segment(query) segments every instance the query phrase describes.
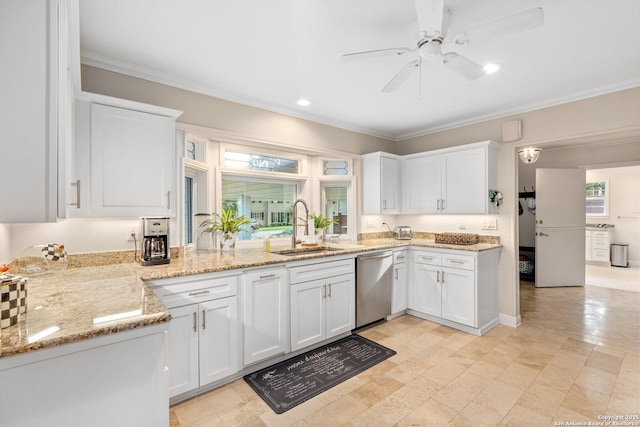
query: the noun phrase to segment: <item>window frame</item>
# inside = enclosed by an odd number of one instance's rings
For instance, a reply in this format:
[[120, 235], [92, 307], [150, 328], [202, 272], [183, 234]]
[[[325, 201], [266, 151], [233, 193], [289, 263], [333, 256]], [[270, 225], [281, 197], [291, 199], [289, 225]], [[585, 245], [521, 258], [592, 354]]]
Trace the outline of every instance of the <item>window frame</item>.
[[610, 192], [609, 179], [604, 179], [597, 179], [587, 180], [585, 184], [596, 183], [604, 183], [604, 196], [586, 196], [586, 201], [590, 200], [599, 199], [603, 200], [603, 213], [586, 213], [586, 217], [591, 218], [609, 218], [609, 194]]
[[318, 180], [319, 193], [320, 201], [319, 199], [320, 212], [325, 213], [327, 200], [326, 195], [326, 188], [347, 186], [347, 212], [349, 222], [347, 234], [339, 235], [340, 240], [357, 240], [357, 218], [355, 194], [356, 182], [355, 176], [342, 176], [322, 175]]

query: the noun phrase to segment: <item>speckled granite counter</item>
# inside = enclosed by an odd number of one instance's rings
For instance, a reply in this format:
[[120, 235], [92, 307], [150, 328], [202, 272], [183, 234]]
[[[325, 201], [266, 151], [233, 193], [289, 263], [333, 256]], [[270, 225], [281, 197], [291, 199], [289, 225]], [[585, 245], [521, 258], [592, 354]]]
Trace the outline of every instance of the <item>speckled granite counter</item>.
[[28, 285], [27, 312], [21, 315], [17, 324], [0, 330], [0, 358], [64, 344], [165, 322], [170, 319], [169, 312], [143, 282], [139, 274], [141, 268], [134, 264], [120, 264], [122, 265], [69, 269], [60, 274], [29, 278]]
[[[171, 315], [144, 283], [144, 281], [235, 269], [241, 269], [339, 255], [356, 254], [367, 251], [408, 246], [459, 250], [477, 252], [501, 247], [495, 240], [471, 245], [458, 245], [436, 244], [433, 239], [398, 240], [383, 238], [327, 245], [337, 249], [330, 252], [290, 256], [268, 253], [260, 249], [237, 249], [230, 253], [199, 251], [188, 253], [182, 257], [172, 259], [170, 264], [158, 266], [144, 267], [134, 263], [127, 263], [94, 267], [71, 268], [60, 274], [29, 278], [27, 312], [16, 325], [3, 329], [0, 338], [0, 358], [90, 338], [142, 327], [168, 321]], [[272, 250], [287, 248], [274, 246]]]

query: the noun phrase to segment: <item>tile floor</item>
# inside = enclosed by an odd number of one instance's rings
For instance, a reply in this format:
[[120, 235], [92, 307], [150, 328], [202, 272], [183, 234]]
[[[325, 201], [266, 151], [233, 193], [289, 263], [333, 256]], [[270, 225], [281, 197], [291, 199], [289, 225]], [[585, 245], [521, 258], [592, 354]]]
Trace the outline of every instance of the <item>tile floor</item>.
[[588, 285], [640, 292], [640, 267], [635, 265], [625, 268], [592, 264], [586, 264], [585, 273], [585, 283]]
[[[174, 406], [170, 410], [171, 427], [238, 426], [369, 426], [555, 426], [572, 422], [598, 422], [602, 416], [640, 415], [640, 293], [598, 287], [537, 289], [531, 283], [521, 282], [522, 325], [516, 329], [500, 325], [480, 338], [407, 315], [362, 332], [366, 337], [396, 350], [397, 355], [281, 415], [275, 414], [242, 379]], [[640, 427], [640, 420], [623, 420]]]

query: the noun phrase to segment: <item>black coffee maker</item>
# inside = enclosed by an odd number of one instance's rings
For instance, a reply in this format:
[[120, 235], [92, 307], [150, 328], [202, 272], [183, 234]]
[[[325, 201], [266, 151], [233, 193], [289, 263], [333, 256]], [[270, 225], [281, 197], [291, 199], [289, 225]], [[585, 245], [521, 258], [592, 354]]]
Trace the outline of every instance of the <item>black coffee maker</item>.
[[169, 230], [169, 217], [141, 217], [141, 226], [142, 242], [140, 262], [143, 266], [166, 264], [170, 263]]

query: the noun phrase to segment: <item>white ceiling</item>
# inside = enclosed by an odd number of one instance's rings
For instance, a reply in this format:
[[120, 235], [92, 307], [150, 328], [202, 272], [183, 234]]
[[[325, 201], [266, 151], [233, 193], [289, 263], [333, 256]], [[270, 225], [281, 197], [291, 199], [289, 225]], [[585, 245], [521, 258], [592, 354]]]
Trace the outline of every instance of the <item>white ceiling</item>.
[[[418, 37], [414, 0], [81, 0], [80, 5], [80, 32], [83, 63], [282, 113], [393, 140], [402, 139], [640, 85], [640, 0], [444, 0], [453, 11], [450, 29], [452, 33], [536, 7], [544, 8], [545, 21], [541, 27], [503, 37], [494, 37], [463, 46], [444, 44], [443, 52], [453, 50], [482, 65], [491, 61], [504, 64], [501, 71], [470, 82], [438, 63], [426, 62], [422, 72], [422, 101], [419, 97], [418, 73], [414, 73], [396, 92], [382, 94], [381, 89], [414, 56], [404, 55], [345, 62], [340, 57], [345, 53], [391, 47], [415, 47]], [[303, 97], [313, 101], [310, 107], [298, 107], [294, 101]]]

